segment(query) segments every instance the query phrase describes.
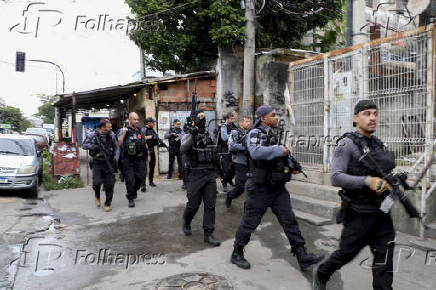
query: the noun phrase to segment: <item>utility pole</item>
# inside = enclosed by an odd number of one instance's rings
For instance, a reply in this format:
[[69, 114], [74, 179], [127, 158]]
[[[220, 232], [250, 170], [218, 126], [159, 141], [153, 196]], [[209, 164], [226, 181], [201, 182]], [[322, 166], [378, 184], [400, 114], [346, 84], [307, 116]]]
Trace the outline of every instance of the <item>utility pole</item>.
[[254, 109], [254, 95], [255, 73], [255, 10], [253, 0], [245, 0], [245, 17], [246, 25], [245, 32], [244, 55], [244, 66], [243, 89], [243, 96], [242, 111], [245, 116], [253, 117]]
[[146, 76], [146, 73], [144, 61], [144, 52], [141, 47], [140, 49], [139, 47], [140, 57], [140, 74], [141, 80], [144, 80]]

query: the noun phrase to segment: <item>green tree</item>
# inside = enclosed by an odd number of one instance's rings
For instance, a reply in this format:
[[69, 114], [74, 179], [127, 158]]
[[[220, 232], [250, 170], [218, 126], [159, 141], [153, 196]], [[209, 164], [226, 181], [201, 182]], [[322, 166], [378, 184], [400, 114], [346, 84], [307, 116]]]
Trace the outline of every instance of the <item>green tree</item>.
[[[314, 46], [319, 48], [321, 52], [326, 52], [341, 48], [346, 46], [346, 35], [347, 19], [345, 14], [341, 21], [341, 19], [330, 20], [324, 27], [321, 33], [314, 33]], [[343, 1], [342, 8], [345, 12], [346, 8], [346, 1]]]
[[39, 95], [38, 97], [42, 103], [42, 105], [38, 107], [38, 111], [34, 116], [42, 118], [44, 123], [54, 124], [55, 113], [55, 110], [53, 104], [54, 100], [54, 96], [43, 95]]
[[13, 130], [18, 131], [25, 131], [28, 127], [32, 127], [30, 121], [25, 118], [19, 108], [18, 108], [11, 106], [1, 106], [0, 109], [0, 122], [6, 124], [11, 124]]
[[[132, 11], [136, 16], [137, 26], [130, 34], [131, 39], [144, 50], [145, 55], [144, 60], [149, 67], [162, 71], [173, 70], [184, 72], [209, 68], [216, 59], [218, 46], [227, 47], [242, 46], [244, 41], [245, 24], [244, 11], [240, 6], [241, 0], [126, 0]], [[266, 0], [266, 5], [259, 13], [257, 19], [256, 44], [257, 48], [302, 48], [301, 39], [307, 31], [317, 27], [323, 27], [331, 20], [342, 18], [341, 0]], [[253, 0], [257, 3], [261, 3], [261, 0]]]

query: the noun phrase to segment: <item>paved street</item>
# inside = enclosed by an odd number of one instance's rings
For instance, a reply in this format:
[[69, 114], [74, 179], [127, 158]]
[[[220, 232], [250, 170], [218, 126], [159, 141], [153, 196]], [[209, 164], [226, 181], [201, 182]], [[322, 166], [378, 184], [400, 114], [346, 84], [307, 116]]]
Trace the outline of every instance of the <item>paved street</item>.
[[[288, 242], [274, 216], [268, 211], [245, 251], [245, 255], [252, 265], [252, 270], [241, 270], [229, 262], [235, 231], [242, 213], [243, 199], [235, 201], [231, 209], [225, 209], [224, 195], [220, 194], [217, 203], [217, 222], [215, 236], [223, 242], [220, 247], [212, 248], [203, 244], [202, 223], [202, 209], [193, 221], [193, 236], [185, 237], [181, 230], [181, 218], [186, 198], [179, 181], [157, 180], [158, 187], [139, 194], [136, 207], [129, 210], [124, 194], [124, 184], [117, 183], [113, 203], [113, 211], [108, 213], [94, 206], [91, 188], [71, 190], [40, 192], [40, 199], [31, 199], [11, 193], [0, 197], [0, 204], [2, 216], [0, 246], [0, 288], [31, 289], [180, 289], [204, 289], [202, 285], [208, 285], [208, 289], [310, 289], [311, 272], [301, 273], [295, 258], [290, 255]], [[396, 241], [404, 246], [397, 246], [395, 260], [394, 289], [436, 289], [436, 241], [426, 241], [427, 247], [412, 247], [410, 241], [417, 239], [398, 232]], [[366, 248], [353, 262], [335, 275], [329, 283], [329, 289], [345, 289], [362, 290], [371, 289], [372, 277], [366, 259], [372, 256]], [[328, 253], [336, 247], [341, 226], [333, 225], [318, 227], [299, 221], [310, 251]]]

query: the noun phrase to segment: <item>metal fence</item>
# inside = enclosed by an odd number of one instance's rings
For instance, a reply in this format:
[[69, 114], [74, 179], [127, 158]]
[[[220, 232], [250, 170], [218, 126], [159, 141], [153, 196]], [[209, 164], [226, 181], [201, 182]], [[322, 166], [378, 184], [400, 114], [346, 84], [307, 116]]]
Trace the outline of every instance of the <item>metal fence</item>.
[[428, 148], [428, 144], [434, 139], [434, 124], [429, 129], [427, 121], [434, 123], [434, 113], [428, 106], [429, 97], [433, 99], [433, 71], [434, 53], [433, 49], [434, 29], [430, 26], [382, 39], [316, 56], [311, 59], [301, 60], [290, 64], [290, 84], [291, 104], [295, 120], [295, 124], [292, 129], [293, 136], [299, 140], [307, 140], [316, 135], [321, 142], [292, 142], [293, 151], [297, 158], [306, 165], [328, 171], [335, 142], [328, 142], [347, 132], [352, 131], [352, 110], [359, 99], [372, 99], [377, 103], [379, 117], [376, 135], [383, 140], [396, 155], [398, 166], [411, 167]]

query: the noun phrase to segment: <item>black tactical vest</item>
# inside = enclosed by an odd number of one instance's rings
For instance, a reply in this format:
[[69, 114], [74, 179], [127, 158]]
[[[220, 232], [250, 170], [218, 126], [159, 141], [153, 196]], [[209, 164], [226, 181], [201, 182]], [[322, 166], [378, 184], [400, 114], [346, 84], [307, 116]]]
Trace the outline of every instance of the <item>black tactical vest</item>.
[[[256, 184], [263, 185], [267, 184], [274, 187], [279, 187], [283, 186], [286, 182], [290, 181], [292, 177], [292, 173], [293, 169], [289, 165], [287, 156], [285, 156], [271, 160], [252, 160], [248, 153], [249, 167], [250, 174]], [[278, 145], [278, 138], [276, 134], [270, 129], [268, 133], [262, 127], [257, 127], [262, 133], [267, 135], [267, 139], [263, 144], [263, 146], [267, 146]], [[260, 132], [257, 138], [261, 137]]]
[[[393, 152], [386, 150], [386, 147], [381, 140], [374, 136], [367, 138], [355, 132], [351, 133], [346, 133], [338, 139], [338, 141], [346, 137], [350, 138], [359, 149], [362, 155], [369, 150], [369, 153], [372, 157], [385, 173], [391, 172], [395, 167], [395, 157]], [[366, 209], [370, 211], [378, 209], [381, 203], [388, 194], [388, 192], [378, 195], [368, 187], [364, 186], [363, 188], [354, 190], [344, 189], [344, 195], [352, 200], [353, 206], [361, 206], [362, 212]], [[375, 168], [372, 168], [362, 160], [356, 160], [352, 158], [349, 163], [347, 169], [347, 174], [358, 176], [370, 176], [382, 178]]]
[[145, 136], [152, 136], [152, 138], [147, 140], [146, 141], [147, 144], [150, 151], [153, 152], [154, 152], [154, 147], [158, 145], [159, 145], [159, 137], [157, 133], [155, 132], [153, 128], [146, 128], [145, 131]]
[[94, 161], [100, 161], [105, 162], [105, 158], [103, 152], [104, 151], [109, 161], [112, 161], [114, 157], [115, 151], [114, 145], [112, 139], [112, 134], [100, 134], [99, 132], [95, 132], [92, 143], [100, 147], [100, 152], [94, 155], [93, 158]]
[[175, 133], [179, 135], [178, 137], [173, 136], [170, 136], [169, 141], [169, 145], [170, 147], [179, 148], [181, 145], [181, 140], [180, 136], [181, 132], [181, 128], [177, 129], [175, 128], [171, 128], [170, 131], [170, 133]]
[[124, 156], [131, 157], [139, 157], [146, 156], [148, 152], [147, 151], [146, 142], [145, 137], [140, 128], [136, 128], [134, 129], [129, 127], [124, 140], [123, 145], [123, 152]]
[[192, 135], [193, 141], [193, 145], [190, 156], [190, 167], [193, 169], [211, 169], [216, 168], [218, 163], [218, 159], [217, 148], [210, 138], [207, 132], [203, 134], [196, 134]]

